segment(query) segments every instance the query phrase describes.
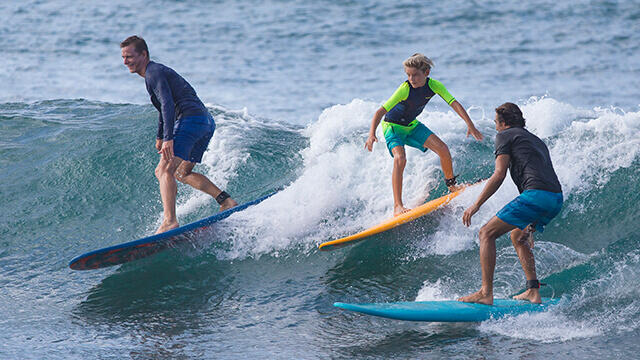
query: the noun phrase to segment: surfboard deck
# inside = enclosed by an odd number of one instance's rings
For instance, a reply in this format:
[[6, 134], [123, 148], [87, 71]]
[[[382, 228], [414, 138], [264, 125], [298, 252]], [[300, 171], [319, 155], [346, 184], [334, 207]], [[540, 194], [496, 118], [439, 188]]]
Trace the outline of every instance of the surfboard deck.
[[358, 304], [335, 302], [334, 306], [342, 309], [366, 314], [381, 317], [399, 320], [435, 322], [479, 322], [491, 319], [497, 319], [508, 315], [512, 316], [532, 312], [542, 312], [559, 303], [560, 299], [554, 298], [542, 298], [542, 304], [534, 304], [527, 301], [508, 299], [494, 299], [494, 305], [487, 305], [461, 302], [453, 300], [438, 301], [405, 302]]
[[458, 196], [468, 188], [484, 181], [482, 180], [472, 184], [466, 185], [459, 190], [430, 201], [407, 212], [394, 217], [358, 233], [342, 238], [322, 243], [318, 246], [319, 250], [327, 251], [328, 250], [334, 250], [347, 245], [351, 245], [366, 238], [396, 227], [416, 219], [429, 213], [442, 206], [447, 204], [453, 199]]
[[69, 267], [74, 270], [84, 270], [97, 269], [117, 265], [151, 256], [166, 249], [189, 240], [212, 224], [228, 217], [232, 214], [246, 209], [263, 201], [275, 194], [275, 192], [252, 201], [239, 205], [198, 221], [165, 232], [129, 242], [92, 251], [76, 257], [69, 262]]

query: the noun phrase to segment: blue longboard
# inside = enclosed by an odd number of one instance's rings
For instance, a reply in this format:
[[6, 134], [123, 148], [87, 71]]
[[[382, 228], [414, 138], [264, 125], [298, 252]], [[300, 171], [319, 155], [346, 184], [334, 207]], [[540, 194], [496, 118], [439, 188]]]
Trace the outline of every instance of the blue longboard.
[[189, 240], [196, 234], [204, 230], [212, 224], [228, 217], [235, 212], [241, 211], [250, 206], [260, 203], [274, 194], [275, 192], [258, 199], [231, 208], [206, 218], [163, 233], [154, 235], [137, 240], [89, 252], [76, 257], [70, 261], [69, 267], [74, 270], [85, 270], [96, 269], [121, 264], [150, 256], [171, 247]]
[[358, 312], [370, 315], [400, 320], [436, 322], [478, 322], [490, 319], [495, 319], [510, 315], [516, 315], [529, 312], [539, 312], [546, 311], [549, 307], [557, 304], [561, 300], [556, 298], [542, 298], [542, 304], [533, 304], [527, 301], [508, 299], [494, 299], [494, 305], [487, 305], [461, 302], [452, 300], [440, 301], [404, 302], [386, 303], [354, 304], [335, 302], [334, 306], [347, 310]]

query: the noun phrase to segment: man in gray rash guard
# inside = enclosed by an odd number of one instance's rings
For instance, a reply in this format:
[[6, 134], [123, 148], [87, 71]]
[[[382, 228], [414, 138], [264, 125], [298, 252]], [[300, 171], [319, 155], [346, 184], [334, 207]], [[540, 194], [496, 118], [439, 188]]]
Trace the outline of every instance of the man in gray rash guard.
[[128, 67], [131, 73], [136, 73], [143, 77], [152, 103], [159, 112], [158, 130], [155, 146], [161, 156], [155, 171], [159, 184], [164, 213], [163, 222], [155, 233], [160, 233], [179, 227], [176, 215], [176, 196], [177, 188], [176, 179], [214, 197], [220, 205], [220, 211], [238, 205], [227, 193], [221, 190], [205, 176], [191, 171], [196, 163], [200, 163], [203, 155], [215, 130], [215, 124], [213, 118], [187, 81], [169, 67], [150, 61], [147, 43], [139, 36], [130, 36], [120, 44], [124, 64]]

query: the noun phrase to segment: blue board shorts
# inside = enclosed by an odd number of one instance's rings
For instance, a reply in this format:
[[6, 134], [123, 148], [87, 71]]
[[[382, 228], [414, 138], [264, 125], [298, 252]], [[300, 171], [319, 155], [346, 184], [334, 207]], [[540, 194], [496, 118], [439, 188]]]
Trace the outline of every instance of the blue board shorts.
[[423, 124], [416, 120], [413, 120], [408, 126], [404, 126], [383, 121], [382, 124], [382, 128], [388, 150], [391, 156], [393, 157], [392, 149], [397, 146], [402, 146], [407, 145], [421, 150], [426, 153], [427, 149], [423, 146], [429, 136], [433, 134], [431, 130]]
[[561, 210], [563, 202], [563, 194], [550, 192], [542, 190], [526, 190], [502, 208], [496, 215], [501, 220], [522, 230], [524, 230], [529, 224], [533, 224], [538, 232], [544, 232], [544, 226], [548, 224]]
[[185, 117], [176, 122], [174, 129], [174, 155], [184, 160], [196, 163], [200, 163], [204, 153], [215, 130], [215, 123], [211, 115], [208, 112], [206, 115]]

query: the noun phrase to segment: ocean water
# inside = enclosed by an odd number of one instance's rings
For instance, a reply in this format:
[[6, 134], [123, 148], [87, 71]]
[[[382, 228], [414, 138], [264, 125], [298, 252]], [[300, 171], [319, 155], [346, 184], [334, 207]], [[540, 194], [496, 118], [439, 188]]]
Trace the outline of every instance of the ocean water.
[[[0, 290], [0, 359], [18, 359], [347, 358], [635, 358], [640, 350], [639, 250], [640, 186], [640, 3], [636, 1], [585, 1], [514, 3], [457, 1], [438, 3], [363, 1], [183, 1], [83, 3], [60, 1], [7, 1], [0, 4]], [[442, 81], [468, 112], [486, 139], [480, 143], [466, 137], [464, 124], [443, 101], [434, 98], [419, 118], [449, 145], [459, 177], [469, 182], [493, 172], [493, 108], [508, 100], [521, 106], [529, 129], [547, 143], [565, 195], [564, 210], [536, 240], [535, 257], [543, 295], [561, 298], [561, 304], [548, 312], [466, 324], [401, 322], [340, 311], [332, 302], [377, 302], [452, 299], [476, 290], [480, 284], [477, 231], [518, 192], [509, 178], [465, 228], [460, 221], [463, 212], [481, 192], [474, 187], [437, 212], [353, 246], [330, 252], [317, 252], [317, 244], [356, 232], [392, 215], [391, 160], [382, 141], [370, 153], [362, 149], [373, 113], [405, 78], [401, 61], [416, 52], [424, 52], [437, 63], [430, 76]], [[146, 38], [152, 58], [177, 70], [189, 80], [216, 119], [217, 130], [198, 169], [243, 203], [282, 187], [274, 197], [212, 226], [197, 247], [182, 246], [142, 260], [102, 270], [77, 272], [66, 267], [70, 259], [82, 253], [150, 235], [161, 221], [162, 209], [153, 171], [157, 161], [154, 143], [157, 113], [148, 100], [143, 79], [125, 70], [118, 43], [133, 33]], [[414, 206], [445, 193], [438, 158], [409, 148], [404, 183], [406, 205]], [[497, 240], [496, 297], [506, 297], [523, 289], [525, 279], [508, 237]], [[215, 213], [215, 201], [185, 186], [178, 187], [178, 217], [183, 225]]]

